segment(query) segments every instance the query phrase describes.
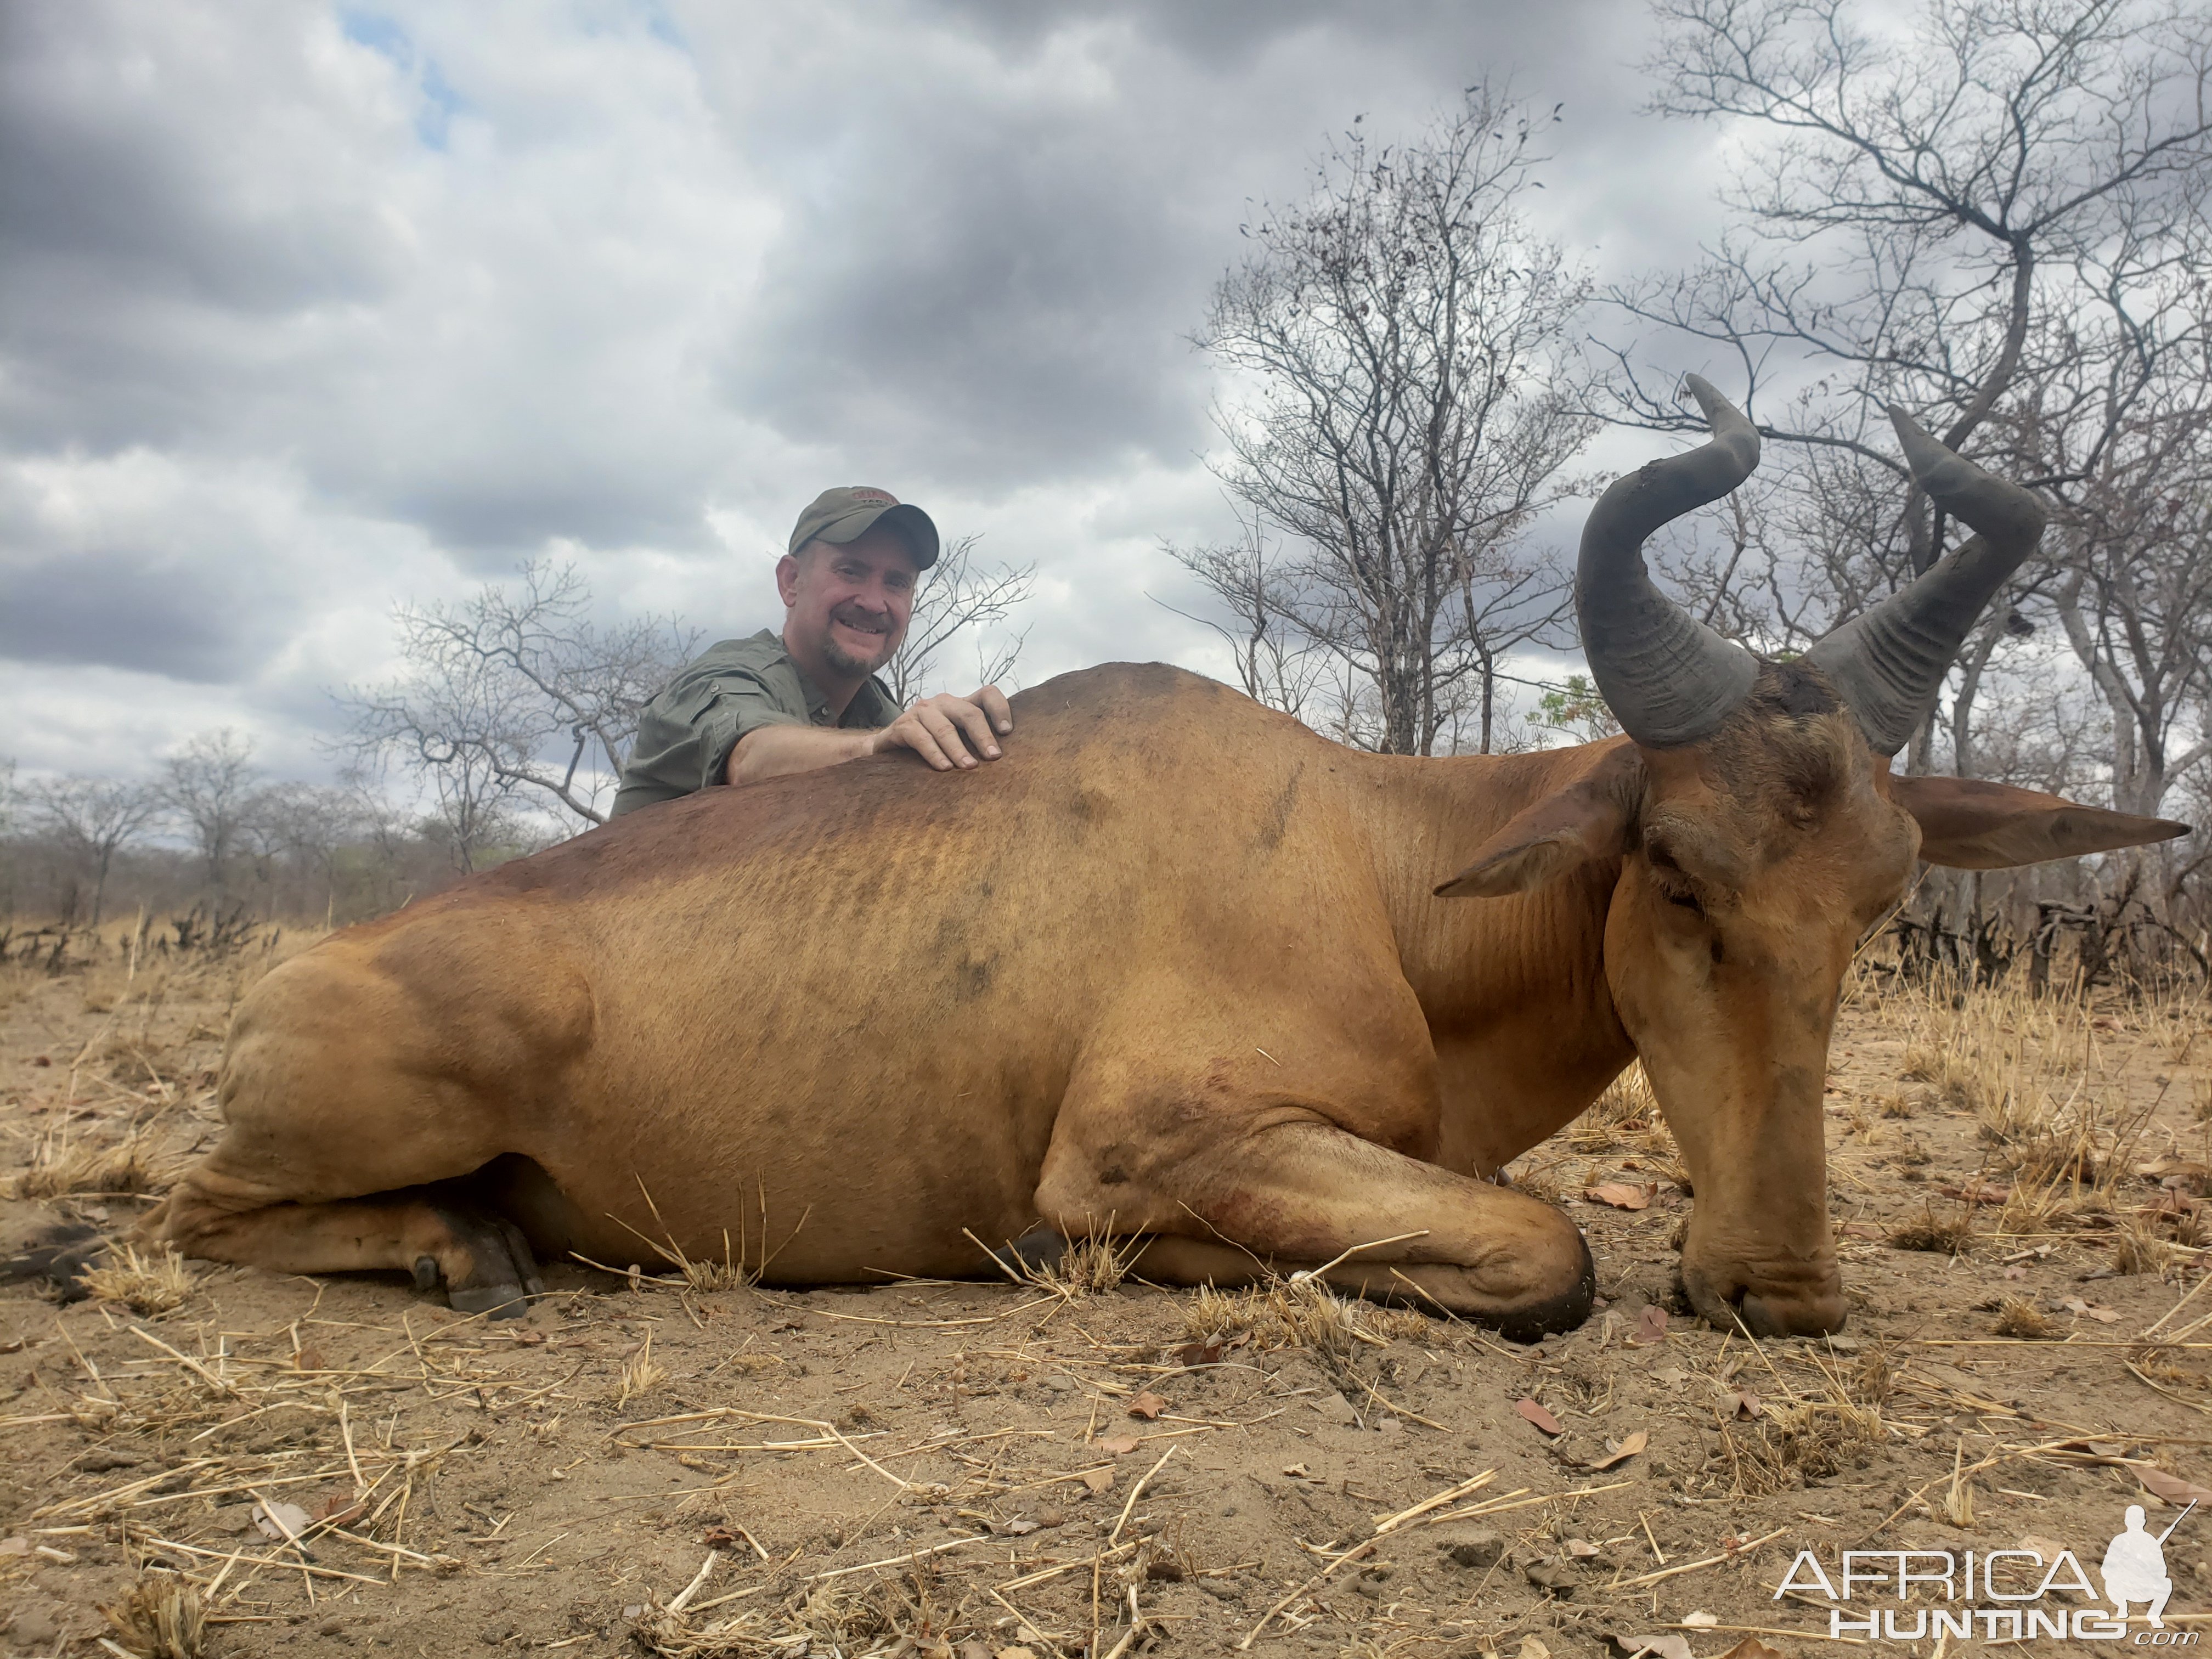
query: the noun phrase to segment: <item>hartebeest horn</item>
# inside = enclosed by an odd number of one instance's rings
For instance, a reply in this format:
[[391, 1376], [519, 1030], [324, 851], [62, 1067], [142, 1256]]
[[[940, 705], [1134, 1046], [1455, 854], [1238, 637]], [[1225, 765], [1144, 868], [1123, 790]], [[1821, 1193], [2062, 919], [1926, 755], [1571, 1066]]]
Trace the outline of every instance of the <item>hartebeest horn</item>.
[[1575, 593], [1583, 647], [1597, 688], [1624, 730], [1639, 744], [1657, 748], [1683, 744], [1710, 736], [1748, 694], [1757, 672], [1757, 659], [1685, 613], [1652, 585], [1641, 552], [1645, 538], [1662, 525], [1733, 491], [1757, 466], [1759, 436], [1746, 417], [1703, 379], [1691, 374], [1686, 380], [1709, 422], [1712, 440], [1692, 452], [1651, 462], [1612, 483], [1586, 521], [1580, 549]]
[[1926, 717], [1959, 649], [1991, 598], [2038, 543], [2046, 519], [2039, 501], [2025, 488], [1999, 480], [1960, 457], [1919, 428], [1900, 407], [1888, 409], [1914, 480], [1934, 501], [1978, 532], [1881, 604], [1831, 632], [1807, 652], [1805, 660], [1826, 673], [1851, 709], [1870, 747], [1886, 757], [1899, 750]]

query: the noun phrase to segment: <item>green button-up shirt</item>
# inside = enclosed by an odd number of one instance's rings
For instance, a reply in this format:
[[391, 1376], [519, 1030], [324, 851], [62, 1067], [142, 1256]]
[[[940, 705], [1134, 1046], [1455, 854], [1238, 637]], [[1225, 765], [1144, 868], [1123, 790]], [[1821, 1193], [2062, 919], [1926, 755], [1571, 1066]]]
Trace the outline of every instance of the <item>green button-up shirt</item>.
[[880, 680], [872, 678], [859, 689], [840, 719], [833, 717], [825, 695], [802, 675], [776, 633], [765, 629], [747, 639], [720, 641], [682, 670], [647, 706], [610, 815], [616, 816], [725, 781], [729, 756], [744, 735], [765, 725], [785, 724], [872, 730], [890, 725], [900, 713], [897, 703]]

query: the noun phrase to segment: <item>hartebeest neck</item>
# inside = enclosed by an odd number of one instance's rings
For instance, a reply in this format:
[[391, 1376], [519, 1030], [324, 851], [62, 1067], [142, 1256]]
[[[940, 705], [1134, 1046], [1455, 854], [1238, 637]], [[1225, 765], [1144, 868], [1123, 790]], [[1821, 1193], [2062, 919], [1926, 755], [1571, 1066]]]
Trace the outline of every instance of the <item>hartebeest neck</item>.
[[1433, 888], [1465, 867], [1518, 813], [1585, 776], [1613, 745], [1593, 744], [1515, 756], [1443, 757], [1361, 757], [1348, 774], [1354, 811], [1363, 821], [1404, 969], [1433, 1030], [1442, 1036], [1476, 1029], [1534, 1002], [1555, 1019], [1613, 1018], [1602, 972], [1606, 913], [1619, 871], [1618, 860], [1600, 860], [1525, 894], [1500, 898], [1438, 898]]

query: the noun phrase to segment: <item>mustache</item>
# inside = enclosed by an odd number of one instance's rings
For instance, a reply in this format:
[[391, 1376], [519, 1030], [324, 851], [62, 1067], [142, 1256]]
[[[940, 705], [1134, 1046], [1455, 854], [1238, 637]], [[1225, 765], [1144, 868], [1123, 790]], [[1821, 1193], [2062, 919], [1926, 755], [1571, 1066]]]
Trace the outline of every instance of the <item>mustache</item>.
[[848, 602], [836, 608], [830, 613], [830, 619], [862, 630], [879, 630], [888, 633], [893, 625], [893, 619], [888, 611], [878, 612]]

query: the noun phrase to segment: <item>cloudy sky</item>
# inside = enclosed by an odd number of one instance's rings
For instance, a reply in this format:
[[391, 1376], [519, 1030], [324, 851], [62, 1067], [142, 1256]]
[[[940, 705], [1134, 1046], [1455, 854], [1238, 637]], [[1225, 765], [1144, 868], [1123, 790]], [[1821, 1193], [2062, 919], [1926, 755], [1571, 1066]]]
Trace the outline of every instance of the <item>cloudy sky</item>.
[[769, 571], [798, 507], [829, 483], [876, 483], [928, 507], [948, 534], [981, 533], [983, 556], [1040, 565], [1022, 681], [1108, 658], [1165, 658], [1219, 672], [1205, 632], [1147, 599], [1198, 601], [1157, 543], [1223, 534], [1229, 514], [1205, 463], [1214, 382], [1187, 342], [1256, 201], [1293, 198], [1333, 131], [1409, 132], [1475, 79], [1507, 77], [1535, 105], [1565, 104], [1538, 204], [1546, 228], [1607, 276], [1686, 260], [1714, 228], [1717, 133], [1637, 114], [1649, 25], [1640, 0], [878, 0], [839, 4], [524, 0], [324, 6], [299, 0], [14, 0], [0, 10], [0, 704], [21, 771], [141, 772], [189, 734], [227, 723], [250, 733], [276, 774], [328, 776], [332, 688], [391, 672], [394, 601], [458, 597], [548, 550], [579, 562], [610, 615], [674, 611], [720, 637], [777, 621]]

